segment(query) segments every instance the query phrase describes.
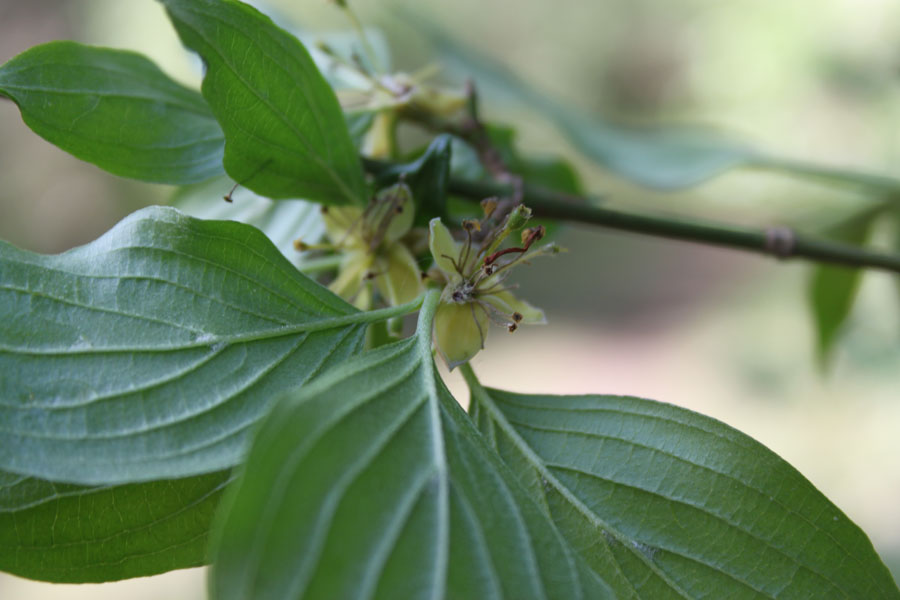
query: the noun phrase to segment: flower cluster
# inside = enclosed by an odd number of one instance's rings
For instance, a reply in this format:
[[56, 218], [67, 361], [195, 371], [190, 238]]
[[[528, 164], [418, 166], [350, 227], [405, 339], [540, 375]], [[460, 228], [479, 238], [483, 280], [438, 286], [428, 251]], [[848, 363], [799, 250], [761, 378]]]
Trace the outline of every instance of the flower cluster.
[[337, 276], [328, 286], [334, 293], [350, 301], [359, 308], [365, 310], [371, 308], [375, 289], [388, 305], [397, 305], [414, 300], [423, 290], [421, 271], [412, 253], [400, 240], [409, 233], [414, 221], [414, 207], [409, 186], [399, 183], [382, 191], [363, 209], [356, 207], [322, 207], [327, 234], [334, 249], [339, 251], [343, 257]]
[[[435, 266], [428, 274], [430, 278], [445, 284], [434, 322], [434, 338], [436, 348], [450, 369], [468, 361], [483, 348], [490, 322], [502, 325], [512, 332], [521, 324], [537, 324], [546, 323], [543, 311], [515, 297], [506, 281], [512, 267], [538, 255], [552, 254], [560, 251], [556, 245], [550, 244], [535, 249], [532, 245], [544, 236], [543, 226], [522, 229], [532, 212], [521, 204], [509, 213], [501, 225], [488, 230], [484, 225], [489, 222], [496, 205], [496, 201], [488, 200], [482, 205], [485, 209], [485, 221], [469, 220], [462, 222], [466, 237], [464, 241], [456, 241], [438, 217], [431, 221], [429, 243]], [[521, 246], [499, 249], [511, 232], [521, 230]]]

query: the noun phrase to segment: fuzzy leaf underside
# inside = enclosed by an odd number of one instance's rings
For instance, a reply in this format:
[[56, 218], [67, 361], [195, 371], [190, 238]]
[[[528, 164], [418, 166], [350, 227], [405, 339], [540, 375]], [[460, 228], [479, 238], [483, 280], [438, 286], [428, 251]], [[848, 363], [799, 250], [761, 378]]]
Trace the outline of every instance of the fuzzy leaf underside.
[[95, 242], [59, 255], [45, 256], [0, 244], [0, 373], [0, 469], [53, 481], [97, 485], [179, 478], [231, 468], [243, 458], [250, 427], [266, 413], [273, 396], [298, 386], [361, 349], [366, 316], [296, 270], [258, 229], [236, 222], [196, 220], [169, 208], [151, 207], [131, 215]]
[[471, 410], [480, 430], [553, 519], [565, 537], [622, 598], [899, 598], [897, 587], [864, 533], [797, 471], [759, 443], [713, 419], [671, 405], [629, 397], [524, 395], [476, 386]]
[[279, 402], [257, 435], [241, 481], [226, 506], [221, 532], [214, 544], [214, 564], [211, 580], [212, 597], [221, 600], [253, 597], [258, 600], [383, 598], [536, 599], [589, 599], [610, 597], [606, 586], [577, 557], [495, 454], [491, 452], [464, 413], [434, 374], [429, 323], [424, 334], [362, 355]]
[[223, 490], [230, 478], [228, 471], [182, 479], [113, 486], [83, 486], [59, 483], [0, 472], [0, 570], [23, 577], [60, 583], [102, 582], [157, 574], [176, 569], [200, 566], [207, 563], [208, 532]]

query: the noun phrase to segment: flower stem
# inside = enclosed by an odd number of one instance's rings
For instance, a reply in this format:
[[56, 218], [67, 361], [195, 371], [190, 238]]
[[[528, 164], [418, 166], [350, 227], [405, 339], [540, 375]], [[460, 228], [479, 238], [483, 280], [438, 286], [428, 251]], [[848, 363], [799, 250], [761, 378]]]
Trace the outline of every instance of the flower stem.
[[427, 289], [423, 295], [418, 300], [421, 306], [419, 311], [418, 318], [416, 335], [421, 345], [423, 355], [431, 352], [431, 333], [433, 326], [434, 319], [440, 299], [441, 293], [441, 289], [434, 287]]

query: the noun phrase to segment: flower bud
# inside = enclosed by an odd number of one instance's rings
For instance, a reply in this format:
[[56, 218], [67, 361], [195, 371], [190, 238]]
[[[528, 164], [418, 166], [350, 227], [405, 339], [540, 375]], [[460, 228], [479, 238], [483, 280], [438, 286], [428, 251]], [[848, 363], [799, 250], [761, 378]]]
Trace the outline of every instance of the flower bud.
[[532, 210], [525, 206], [526, 205], [519, 204], [509, 214], [504, 228], [509, 231], [514, 231], [522, 228], [532, 216]]

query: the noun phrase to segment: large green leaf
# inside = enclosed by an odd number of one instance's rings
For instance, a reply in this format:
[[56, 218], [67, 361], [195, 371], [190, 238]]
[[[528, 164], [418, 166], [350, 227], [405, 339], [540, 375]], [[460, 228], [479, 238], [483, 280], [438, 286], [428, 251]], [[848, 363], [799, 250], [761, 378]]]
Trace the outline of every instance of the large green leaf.
[[426, 34], [429, 42], [440, 51], [445, 64], [467, 77], [473, 77], [481, 89], [506, 102], [523, 104], [550, 119], [581, 153], [612, 172], [642, 186], [664, 190], [679, 189], [695, 185], [733, 168], [756, 168], [780, 172], [789, 175], [880, 192], [900, 192], [900, 178], [831, 167], [782, 158], [760, 150], [743, 140], [712, 128], [695, 125], [654, 124], [643, 127], [626, 126], [610, 122], [596, 115], [566, 104], [527, 83], [514, 73], [491, 57], [460, 44], [435, 25], [422, 18], [414, 18], [415, 27]]
[[202, 93], [222, 127], [226, 140], [224, 166], [229, 175], [242, 185], [262, 195], [273, 198], [301, 198], [334, 204], [365, 203], [367, 194], [362, 169], [335, 94], [319, 72], [302, 44], [252, 7], [233, 0], [161, 0], [184, 44], [198, 53], [205, 62], [207, 70], [202, 86]]
[[274, 201], [260, 196], [245, 188], [238, 187], [231, 196], [233, 202], [226, 202], [222, 197], [233, 185], [227, 178], [218, 178], [208, 182], [178, 189], [171, 202], [172, 206], [191, 216], [204, 219], [231, 220], [249, 224], [261, 230], [291, 263], [302, 269], [307, 260], [308, 253], [297, 252], [293, 243], [298, 238], [309, 244], [319, 243], [325, 234], [325, 228], [320, 205], [302, 200], [286, 200]]
[[242, 459], [250, 427], [265, 413], [274, 394], [297, 387], [331, 365], [340, 363], [360, 348], [366, 322], [376, 319], [379, 313], [361, 313], [296, 270], [258, 229], [236, 222], [195, 220], [171, 208], [151, 207], [131, 215], [97, 241], [60, 255], [44, 256], [0, 243], [0, 422], [0, 469], [54, 481], [87, 484], [109, 484], [182, 477], [229, 468]]
[[31, 48], [0, 67], [0, 95], [8, 97], [19, 106], [24, 122], [39, 135], [66, 151], [114, 174], [158, 183], [181, 184], [203, 181], [222, 173], [223, 133], [200, 94], [175, 83], [146, 58], [136, 53], [81, 45], [73, 42], [58, 41]]
[[[850, 313], [858, 291], [863, 274], [863, 270], [831, 265], [817, 265], [814, 270], [810, 282], [808, 295], [816, 328], [816, 348], [819, 362], [822, 367], [827, 366], [839, 334]], [[874, 222], [882, 211], [877, 209], [866, 211], [841, 223], [829, 232], [829, 237], [847, 243], [860, 246], [865, 244], [870, 236]]]
[[520, 395], [481, 387], [470, 371], [464, 371], [472, 389], [472, 413], [481, 431], [590, 565], [613, 586], [618, 598], [867, 598], [899, 598], [900, 593], [865, 534], [798, 472], [762, 445], [717, 421], [670, 405], [628, 397]]
[[58, 483], [0, 472], [0, 569], [20, 576], [48, 581], [75, 583], [109, 581], [158, 573], [206, 564], [208, 532], [223, 489], [230, 479], [227, 471], [183, 479], [116, 486], [90, 487]]
[[435, 374], [431, 351], [431, 321], [438, 294], [432, 291], [425, 301], [417, 336], [356, 358], [278, 403], [257, 434], [235, 494], [224, 505], [221, 536], [213, 545], [212, 597], [218, 599], [427, 599], [589, 599], [609, 597], [605, 586], [575, 556], [546, 517], [484, 441]]

